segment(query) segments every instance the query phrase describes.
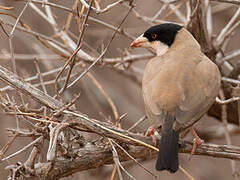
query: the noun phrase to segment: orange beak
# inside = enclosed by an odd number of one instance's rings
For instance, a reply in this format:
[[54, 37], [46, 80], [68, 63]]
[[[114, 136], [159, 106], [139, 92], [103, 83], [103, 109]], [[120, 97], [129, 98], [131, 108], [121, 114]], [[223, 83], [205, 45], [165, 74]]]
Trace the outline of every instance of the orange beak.
[[138, 47], [147, 47], [148, 39], [144, 37], [143, 36], [142, 34], [141, 36], [140, 36], [131, 43], [130, 46], [131, 48]]

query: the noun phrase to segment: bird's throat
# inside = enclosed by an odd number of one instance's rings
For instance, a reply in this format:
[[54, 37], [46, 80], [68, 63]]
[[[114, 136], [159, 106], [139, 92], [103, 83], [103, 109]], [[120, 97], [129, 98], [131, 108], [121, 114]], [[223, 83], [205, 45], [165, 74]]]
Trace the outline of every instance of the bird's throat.
[[167, 52], [169, 48], [169, 46], [165, 44], [158, 41], [154, 41], [156, 42], [151, 42], [151, 48], [156, 52], [157, 56], [161, 56]]

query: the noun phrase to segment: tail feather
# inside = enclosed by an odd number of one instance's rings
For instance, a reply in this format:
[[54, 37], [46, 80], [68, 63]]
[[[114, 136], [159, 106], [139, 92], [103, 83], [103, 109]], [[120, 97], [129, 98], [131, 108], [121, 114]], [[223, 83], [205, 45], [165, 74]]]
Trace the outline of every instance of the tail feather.
[[179, 132], [177, 131], [175, 131], [171, 128], [166, 131], [161, 133], [161, 139], [159, 144], [160, 148], [159, 149], [158, 158], [156, 164], [156, 169], [160, 171], [162, 170], [166, 170], [170, 172], [171, 173], [175, 173], [178, 169], [178, 163], [179, 165], [178, 158], [178, 148]]

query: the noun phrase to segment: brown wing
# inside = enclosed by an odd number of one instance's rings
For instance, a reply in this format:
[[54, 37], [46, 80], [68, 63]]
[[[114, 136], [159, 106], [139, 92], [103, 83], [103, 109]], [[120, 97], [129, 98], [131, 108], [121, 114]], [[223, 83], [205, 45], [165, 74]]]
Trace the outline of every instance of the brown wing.
[[201, 57], [202, 61], [196, 66], [195, 73], [195, 77], [188, 79], [188, 81], [192, 81], [193, 82], [189, 82], [190, 86], [186, 86], [185, 97], [184, 101], [181, 102], [177, 111], [175, 115], [176, 119], [179, 124], [178, 128], [179, 128], [183, 129], [188, 127], [197, 121], [207, 111], [214, 102], [217, 95], [218, 95], [220, 86], [220, 73], [217, 66], [205, 56], [204, 55]]
[[[184, 128], [198, 120], [207, 110], [214, 100], [218, 92], [220, 81], [219, 71], [215, 64], [213, 63], [206, 57], [200, 53], [185, 54], [184, 53], [176, 55], [172, 53], [168, 53], [167, 56], [159, 57], [155, 58], [149, 62], [144, 72], [143, 85], [143, 95], [145, 103], [146, 112], [150, 118], [151, 124], [158, 126], [161, 125], [165, 117], [166, 113], [174, 114], [179, 125], [175, 128]], [[172, 57], [178, 57], [182, 62]]]

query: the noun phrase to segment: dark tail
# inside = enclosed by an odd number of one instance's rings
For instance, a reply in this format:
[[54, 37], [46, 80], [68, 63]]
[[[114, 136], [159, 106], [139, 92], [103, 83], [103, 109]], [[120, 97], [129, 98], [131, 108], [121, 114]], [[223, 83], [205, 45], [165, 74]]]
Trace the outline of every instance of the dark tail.
[[161, 139], [159, 145], [160, 145], [158, 157], [156, 164], [156, 169], [160, 171], [162, 170], [166, 170], [170, 172], [171, 173], [175, 173], [178, 169], [178, 147], [179, 133], [178, 131], [174, 131], [171, 126], [171, 128], [170, 128], [164, 132], [163, 130], [161, 134]]

